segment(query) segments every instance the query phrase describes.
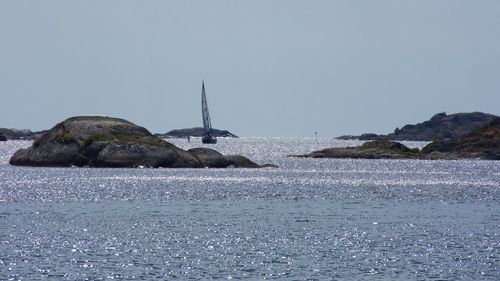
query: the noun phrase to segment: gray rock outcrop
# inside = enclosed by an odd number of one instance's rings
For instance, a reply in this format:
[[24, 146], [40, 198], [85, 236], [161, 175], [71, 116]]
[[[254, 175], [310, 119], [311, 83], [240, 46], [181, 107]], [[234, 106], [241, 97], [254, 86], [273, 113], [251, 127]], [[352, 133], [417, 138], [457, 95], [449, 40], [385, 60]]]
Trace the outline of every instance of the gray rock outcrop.
[[[70, 166], [91, 167], [160, 167], [183, 168], [195, 168], [208, 167], [219, 168], [235, 166], [231, 156], [225, 156], [212, 149], [193, 149], [187, 152], [153, 135], [147, 130], [124, 119], [96, 116], [81, 116], [70, 118], [58, 124], [35, 141], [31, 147], [17, 151], [10, 160], [11, 165], [36, 166], [57, 166], [66, 167]], [[261, 167], [248, 159], [247, 163], [237, 167]]]

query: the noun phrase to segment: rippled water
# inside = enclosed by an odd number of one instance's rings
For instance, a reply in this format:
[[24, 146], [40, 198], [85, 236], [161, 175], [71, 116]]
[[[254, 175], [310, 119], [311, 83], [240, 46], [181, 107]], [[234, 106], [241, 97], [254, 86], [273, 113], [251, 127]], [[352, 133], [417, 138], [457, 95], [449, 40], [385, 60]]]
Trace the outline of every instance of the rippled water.
[[[500, 280], [500, 163], [492, 161], [351, 160], [347, 159], [305, 159], [285, 158], [289, 154], [300, 154], [324, 147], [354, 145], [358, 143], [324, 139], [259, 138], [221, 139], [214, 148], [226, 154], [242, 154], [260, 163], [277, 163], [280, 169], [103, 169], [11, 167], [6, 163], [16, 149], [28, 146], [30, 142], [16, 141], [0, 142], [0, 279], [66, 279], [71, 280], [176, 278], [181, 279], [246, 279], [321, 280], [327, 279], [416, 280]], [[182, 148], [200, 146], [198, 139], [187, 140], [170, 140]], [[424, 143], [406, 143], [413, 147], [421, 147]]]

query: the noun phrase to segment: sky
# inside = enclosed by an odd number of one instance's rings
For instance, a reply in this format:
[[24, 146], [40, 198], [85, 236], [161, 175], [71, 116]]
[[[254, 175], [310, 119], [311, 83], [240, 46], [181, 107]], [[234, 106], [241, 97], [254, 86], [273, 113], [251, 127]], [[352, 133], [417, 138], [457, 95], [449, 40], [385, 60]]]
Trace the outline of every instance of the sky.
[[125, 0], [93, 1], [48, 1], [0, 0], [0, 127], [40, 130], [47, 129], [71, 116], [91, 114], [124, 118], [159, 134], [174, 129], [201, 126], [201, 81], [205, 81], [206, 91], [213, 127], [226, 129], [240, 136], [277, 136], [306, 137], [310, 136], [331, 137], [347, 134], [390, 133], [397, 127], [421, 122], [440, 112], [450, 113], [479, 111], [500, 115], [500, 0], [381, 0], [375, 1], [295, 0], [129, 1]]

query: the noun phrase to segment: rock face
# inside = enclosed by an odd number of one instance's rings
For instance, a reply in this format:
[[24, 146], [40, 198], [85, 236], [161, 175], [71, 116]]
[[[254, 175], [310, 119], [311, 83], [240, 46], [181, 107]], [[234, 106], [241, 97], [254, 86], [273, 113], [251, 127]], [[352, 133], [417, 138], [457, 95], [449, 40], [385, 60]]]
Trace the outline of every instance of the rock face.
[[70, 166], [91, 167], [137, 167], [141, 166], [150, 167], [193, 168], [210, 167], [219, 168], [232, 166], [239, 167], [260, 167], [259, 165], [245, 158], [248, 162], [243, 165], [236, 165], [231, 156], [225, 156], [212, 149], [194, 149], [190, 151], [185, 151], [153, 135], [147, 130], [124, 119], [96, 116], [82, 116], [70, 118], [58, 124], [35, 141], [31, 147], [17, 151], [10, 160], [11, 165], [36, 166], [59, 166], [66, 167]]
[[247, 158], [243, 156], [237, 155], [229, 155], [225, 156], [218, 152], [214, 150], [207, 148], [194, 148], [187, 151], [197, 159], [198, 159], [203, 166], [208, 167], [215, 167], [219, 168], [226, 167], [232, 167], [239, 168], [246, 167], [251, 168], [268, 167], [268, 165], [261, 166], [253, 162]]
[[220, 153], [212, 149], [204, 148], [192, 148], [194, 149], [189, 149], [188, 152], [192, 155], [200, 162], [202, 166], [207, 167], [214, 167], [218, 168], [227, 167], [231, 165], [231, 162], [226, 159], [226, 157]]
[[[203, 128], [199, 127], [194, 127], [196, 128], [179, 129], [170, 131], [164, 134], [154, 134], [157, 136], [161, 138], [187, 138], [188, 136], [193, 137], [201, 137], [205, 134]], [[226, 130], [224, 130], [212, 129], [213, 134], [212, 135], [216, 137], [228, 137], [237, 138], [239, 137], [235, 135]]]
[[0, 141], [7, 141], [7, 138], [4, 134], [0, 133]]
[[364, 134], [360, 136], [342, 136], [337, 139], [349, 139], [372, 140], [398, 140], [421, 141], [432, 141], [442, 139], [453, 139], [473, 131], [489, 123], [499, 116], [478, 112], [474, 112], [472, 113], [459, 113], [447, 115], [446, 113], [440, 113], [433, 116], [430, 120], [414, 125], [406, 125], [400, 129], [396, 128], [394, 132], [387, 135], [368, 134]]
[[397, 142], [389, 141], [374, 141], [365, 143], [357, 147], [335, 148], [329, 148], [304, 155], [295, 155], [295, 157], [330, 158], [337, 158], [392, 159], [473, 159], [500, 160], [500, 116], [483, 127], [458, 138], [447, 140], [439, 140], [431, 143], [423, 148], [421, 151], [417, 149], [411, 149]]

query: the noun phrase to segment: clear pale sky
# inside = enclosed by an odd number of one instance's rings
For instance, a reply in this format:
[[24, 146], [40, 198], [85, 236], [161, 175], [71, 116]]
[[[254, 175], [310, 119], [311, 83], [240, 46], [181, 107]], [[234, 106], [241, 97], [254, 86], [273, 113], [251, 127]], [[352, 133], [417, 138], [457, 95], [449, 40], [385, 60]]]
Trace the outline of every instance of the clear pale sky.
[[421, 122], [440, 112], [448, 113], [481, 111], [500, 115], [500, 0], [463, 0], [295, 1], [290, 0], [214, 1], [44, 1], [0, 0], [0, 127], [40, 130], [50, 128], [58, 122], [75, 115], [94, 114], [125, 118], [157, 134], [178, 128], [201, 126], [201, 80], [205, 80], [208, 101], [214, 127], [228, 130], [241, 136], [314, 136], [315, 131], [323, 137], [370, 132], [388, 133], [405, 124]]

